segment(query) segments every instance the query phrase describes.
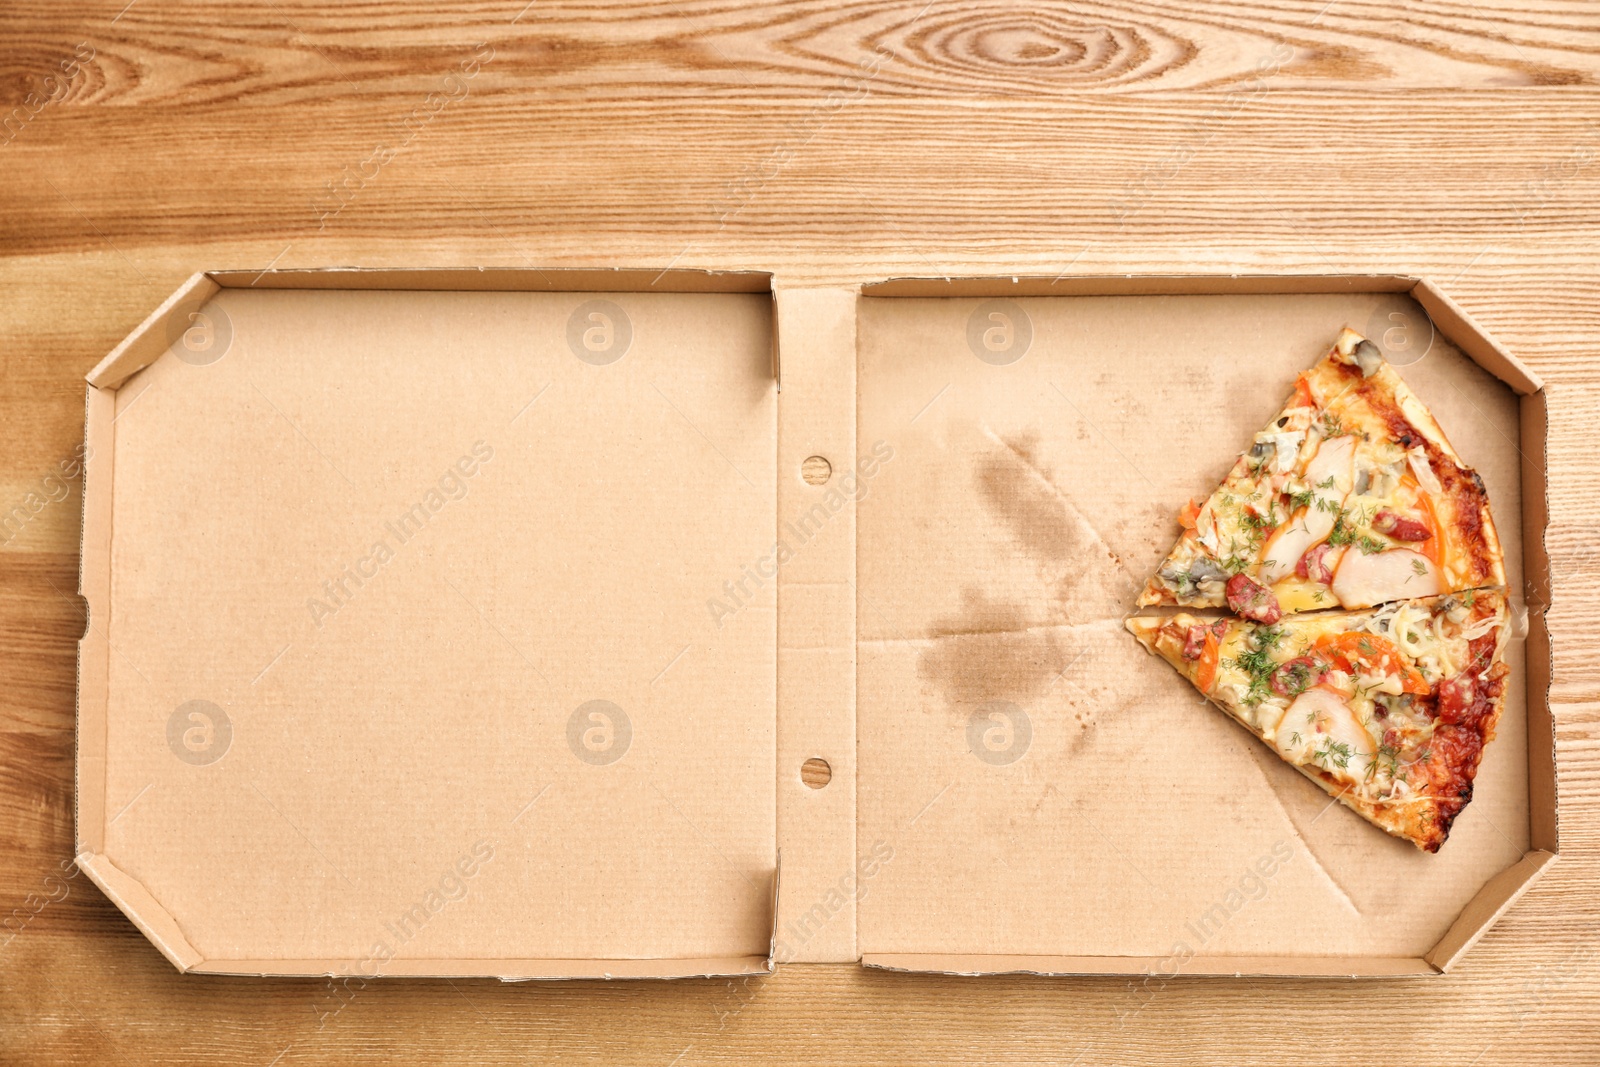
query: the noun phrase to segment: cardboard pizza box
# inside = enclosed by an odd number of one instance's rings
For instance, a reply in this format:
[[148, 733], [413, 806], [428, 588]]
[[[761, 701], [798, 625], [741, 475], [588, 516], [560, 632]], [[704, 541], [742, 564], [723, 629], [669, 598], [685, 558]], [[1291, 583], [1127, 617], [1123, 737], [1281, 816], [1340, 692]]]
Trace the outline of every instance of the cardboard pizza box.
[[[337, 269], [196, 274], [89, 375], [77, 762], [79, 865], [179, 969], [206, 973], [658, 978], [765, 973], [779, 963], [833, 962], [946, 973], [1287, 974], [1434, 974], [1447, 970], [1558, 855], [1544, 528], [1544, 395], [1539, 381], [1425, 280], [1376, 276], [903, 279], [846, 288], [789, 288], [758, 272]], [[1519, 617], [1506, 710], [1468, 806], [1439, 855], [1425, 855], [1354, 817], [1227, 720], [1121, 630], [1138, 588], [1172, 543], [1176, 507], [1209, 489], [1344, 324], [1377, 340], [1489, 488]]]

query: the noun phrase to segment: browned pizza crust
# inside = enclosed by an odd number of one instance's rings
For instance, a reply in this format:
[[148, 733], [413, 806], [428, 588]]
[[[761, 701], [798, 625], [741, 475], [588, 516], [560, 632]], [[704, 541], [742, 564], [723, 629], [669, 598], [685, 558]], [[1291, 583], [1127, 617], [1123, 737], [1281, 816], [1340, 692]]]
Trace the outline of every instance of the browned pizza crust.
[[[1315, 367], [1310, 375], [1327, 400], [1324, 405], [1364, 424], [1376, 423], [1402, 448], [1423, 447], [1443, 491], [1433, 498], [1451, 569], [1451, 589], [1465, 589], [1504, 586], [1503, 555], [1482, 478], [1462, 461], [1433, 416], [1390, 365], [1384, 362], [1375, 374], [1364, 378], [1358, 366], [1331, 356]], [[1341, 336], [1341, 342], [1360, 338], [1347, 329]]]

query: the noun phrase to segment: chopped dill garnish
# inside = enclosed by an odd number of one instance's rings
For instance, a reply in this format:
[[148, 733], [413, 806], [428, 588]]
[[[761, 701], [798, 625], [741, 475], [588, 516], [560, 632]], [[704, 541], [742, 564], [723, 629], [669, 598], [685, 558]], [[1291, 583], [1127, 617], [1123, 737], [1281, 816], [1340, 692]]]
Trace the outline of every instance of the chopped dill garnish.
[[1269, 508], [1265, 515], [1259, 515], [1249, 510], [1241, 509], [1241, 525], [1253, 531], [1265, 531], [1276, 527], [1277, 523], [1273, 509]]
[[1250, 684], [1244, 702], [1250, 706], [1258, 705], [1268, 694], [1272, 676], [1278, 666], [1272, 654], [1281, 641], [1284, 632], [1278, 627], [1263, 627], [1255, 630], [1248, 642], [1249, 647], [1238, 654], [1232, 663], [1249, 676]]
[[1326, 765], [1335, 764], [1342, 769], [1347, 769], [1354, 752], [1349, 744], [1328, 739], [1324, 741], [1322, 748], [1313, 753], [1313, 760]]

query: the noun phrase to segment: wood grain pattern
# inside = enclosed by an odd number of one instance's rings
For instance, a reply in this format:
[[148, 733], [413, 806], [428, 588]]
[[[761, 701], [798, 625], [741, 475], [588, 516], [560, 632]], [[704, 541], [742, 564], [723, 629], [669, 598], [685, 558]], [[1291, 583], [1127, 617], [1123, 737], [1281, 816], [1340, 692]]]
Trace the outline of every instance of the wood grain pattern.
[[[472, 3], [457, 5], [22, 1], [0, 24], [0, 277], [6, 297], [0, 323], [0, 509], [44, 498], [0, 550], [0, 915], [26, 912], [16, 936], [0, 931], [0, 1061], [351, 1062], [570, 1060], [585, 1062], [1318, 1062], [1595, 1063], [1600, 1051], [1600, 649], [1583, 606], [1600, 594], [1600, 467], [1591, 459], [1600, 383], [1600, 15], [1579, 0], [1495, 4], [1294, 0], [1012, 4], [972, 0], [886, 5], [849, 0]], [[1555, 677], [1565, 857], [1444, 982], [953, 980], [796, 965], [761, 981], [503, 986], [480, 981], [378, 983], [333, 1014], [324, 982], [181, 978], [85, 879], [62, 873], [71, 848], [78, 504], [76, 481], [47, 482], [82, 437], [83, 373], [194, 269], [277, 265], [662, 265], [770, 268], [801, 284], [909, 274], [1167, 271], [1383, 271], [1428, 273], [1550, 383]]]

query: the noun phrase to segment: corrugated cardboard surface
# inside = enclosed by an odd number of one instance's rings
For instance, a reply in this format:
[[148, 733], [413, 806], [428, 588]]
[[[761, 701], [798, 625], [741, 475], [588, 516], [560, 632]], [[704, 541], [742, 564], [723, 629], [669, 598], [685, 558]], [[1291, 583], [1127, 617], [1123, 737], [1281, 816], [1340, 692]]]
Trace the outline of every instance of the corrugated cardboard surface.
[[[778, 341], [783, 366], [778, 443], [778, 526], [774, 550], [754, 564], [758, 577], [775, 577], [778, 589], [778, 833], [786, 863], [786, 879], [776, 924], [777, 962], [843, 962], [857, 959], [855, 925], [857, 897], [867, 889], [858, 865], [855, 835], [855, 509], [882, 471], [868, 445], [859, 458], [854, 435], [856, 298], [854, 292], [832, 289], [777, 291]], [[801, 765], [812, 757], [827, 762], [832, 777], [819, 789], [802, 781]], [[808, 459], [827, 465], [808, 482], [801, 474]]]
[[[88, 396], [83, 590], [92, 614], [80, 652], [79, 864], [178, 967], [223, 973], [482, 974], [516, 977], [652, 977], [759, 972], [778, 962], [858, 960], [888, 969], [1052, 973], [1423, 974], [1449, 967], [1555, 858], [1556, 804], [1546, 692], [1543, 399], [1536, 382], [1433, 287], [1400, 277], [901, 280], [854, 290], [777, 290], [764, 275], [629, 271], [335, 271], [197, 274], [93, 372]], [[1205, 495], [1343, 324], [1388, 341], [1402, 372], [1490, 487], [1513, 591], [1530, 590], [1531, 628], [1509, 654], [1519, 679], [1467, 810], [1441, 855], [1429, 858], [1363, 824], [1220, 715], [1121, 630], [1139, 584], [1170, 547], [1181, 501]], [[828, 761], [833, 780], [810, 789], [798, 770], [812, 756]], [[1478, 363], [1431, 329], [1418, 299]]]
[[[96, 590], [90, 566], [106, 549], [86, 536], [86, 591], [94, 614], [82, 678], [91, 687], [100, 630], [109, 704], [83, 707], [81, 841], [150, 896], [176, 924], [192, 952], [220, 969], [405, 973], [535, 973], [671, 973], [673, 967], [505, 966], [505, 961], [763, 959], [770, 953], [774, 864], [775, 596], [770, 585], [719, 626], [707, 603], [774, 543], [776, 405], [770, 295], [265, 291], [226, 289], [205, 308], [232, 331], [226, 355], [205, 364], [166, 355], [110, 394], [91, 389], [90, 440], [115, 440], [92, 474], [115, 499], [90, 529], [110, 540], [110, 590]], [[630, 336], [622, 357], [576, 353], [573, 317], [592, 298], [620, 308]], [[191, 700], [221, 707], [232, 733], [192, 734]]]
[[[1342, 294], [1029, 298], [862, 299], [859, 323], [858, 440], [888, 439], [897, 458], [860, 507], [858, 530], [858, 842], [887, 841], [894, 851], [859, 908], [859, 947], [870, 962], [951, 969], [1029, 969], [995, 957], [1068, 957], [1061, 970], [1086, 969], [1083, 958], [1140, 958], [1171, 974], [1193, 956], [1278, 961], [1297, 956], [1339, 957], [1331, 972], [1417, 967], [1487, 881], [1520, 861], [1530, 845], [1526, 697], [1516, 685], [1478, 777], [1475, 798], [1436, 857], [1384, 835], [1338, 805], [1205, 702], [1166, 665], [1144, 653], [1120, 628], [1138, 587], [1172, 545], [1177, 507], [1210, 491], [1343, 324], [1374, 334], [1405, 321], [1418, 331], [1401, 371], [1490, 491], [1514, 594], [1523, 589], [1518, 397], [1437, 335], [1428, 346], [1426, 315], [1402, 292]], [[1508, 653], [1516, 678], [1525, 678], [1521, 639]]]

